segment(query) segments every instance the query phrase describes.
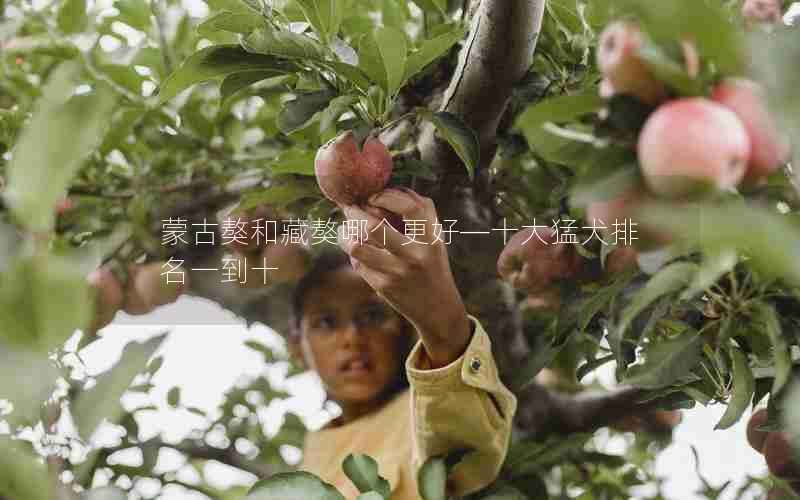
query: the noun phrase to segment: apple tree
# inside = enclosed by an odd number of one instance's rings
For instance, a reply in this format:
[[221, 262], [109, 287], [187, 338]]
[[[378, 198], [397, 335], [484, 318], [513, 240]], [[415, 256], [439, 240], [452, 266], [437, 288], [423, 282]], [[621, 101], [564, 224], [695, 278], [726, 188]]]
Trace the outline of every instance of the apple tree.
[[[162, 359], [155, 355], [164, 336], [128, 345], [110, 371], [88, 377], [79, 354], [120, 311], [142, 315], [185, 294], [214, 301], [247, 321], [287, 331], [291, 288], [344, 217], [323, 180], [374, 184], [356, 167], [343, 179], [321, 179], [317, 151], [346, 136], [358, 149], [385, 148], [393, 158], [379, 185], [406, 186], [434, 200], [441, 219], [452, 224], [451, 264], [468, 310], [487, 325], [502, 378], [519, 399], [514, 441], [498, 481], [475, 498], [630, 498], [636, 488], [649, 488], [648, 498], [664, 498], [652, 461], [669, 437], [669, 422], [649, 426], [655, 432], [630, 434], [625, 456], [604, 453], [595, 431], [702, 404], [727, 405], [717, 429], [730, 428], [751, 407], [768, 400], [769, 416], [756, 429], [781, 452], [766, 453], [774, 478], [752, 478], [742, 489], [789, 491], [787, 457], [800, 428], [793, 378], [800, 318], [800, 181], [792, 167], [792, 139], [800, 135], [800, 101], [795, 95], [800, 38], [780, 19], [789, 2], [719, 0], [651, 2], [628, 0], [120, 0], [0, 1], [0, 152], [2, 244], [0, 397], [5, 402], [0, 499], [148, 498], [180, 487], [214, 499], [273, 498], [280, 491], [298, 498], [341, 498], [318, 478], [293, 471], [283, 448], [300, 448], [305, 427], [299, 417], [288, 412], [278, 433], [266, 433], [261, 408], [289, 396], [263, 376], [231, 389], [214, 416], [182, 404], [178, 388], [169, 392], [169, 404], [204, 417], [207, 423], [177, 443], [141, 436], [136, 417], [152, 407], [123, 408], [119, 398], [133, 392], [148, 394]], [[255, 486], [220, 490], [204, 480], [188, 481], [155, 466], [165, 449], [184, 455], [193, 468], [212, 460], [252, 474]], [[225, 282], [203, 269], [230, 266], [231, 256], [263, 257], [281, 268], [269, 284]], [[368, 499], [384, 498], [373, 459], [354, 456], [343, 465]], [[445, 498], [443, 472], [457, 457], [439, 457], [419, 472], [424, 500]], [[585, 377], [611, 365], [618, 385], [612, 390], [583, 386]], [[286, 365], [288, 377], [300, 370], [281, 354], [253, 341], [266, 363]], [[114, 446], [91, 439], [103, 422], [125, 431]], [[251, 241], [259, 221], [272, 221], [263, 241]], [[164, 269], [183, 270], [180, 282], [161, 282]], [[704, 496], [716, 498], [725, 490], [704, 482]], [[140, 458], [128, 463], [113, 456], [134, 449]], [[92, 489], [99, 473], [117, 482]]]

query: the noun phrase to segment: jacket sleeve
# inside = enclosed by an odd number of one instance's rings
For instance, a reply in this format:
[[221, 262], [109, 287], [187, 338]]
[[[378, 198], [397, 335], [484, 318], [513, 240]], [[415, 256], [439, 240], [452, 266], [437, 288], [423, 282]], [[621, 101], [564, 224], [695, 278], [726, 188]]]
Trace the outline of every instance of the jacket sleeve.
[[429, 458], [458, 450], [470, 450], [454, 468], [448, 480], [451, 493], [457, 496], [463, 496], [484, 488], [496, 479], [508, 450], [513, 418], [517, 404], [516, 398], [499, 379], [489, 337], [477, 319], [469, 316], [473, 331], [469, 345], [462, 356], [447, 366], [433, 369], [423, 369], [427, 359], [421, 341], [416, 344], [406, 362], [406, 370], [411, 390], [411, 411], [414, 451], [413, 464], [415, 472]]

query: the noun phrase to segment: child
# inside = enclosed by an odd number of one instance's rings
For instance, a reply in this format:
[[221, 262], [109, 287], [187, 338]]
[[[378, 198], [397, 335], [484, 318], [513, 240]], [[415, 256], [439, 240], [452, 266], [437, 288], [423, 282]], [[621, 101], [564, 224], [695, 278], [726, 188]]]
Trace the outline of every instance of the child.
[[[351, 452], [371, 455], [379, 464], [379, 473], [391, 483], [393, 500], [418, 500], [416, 471], [428, 458], [459, 450], [470, 450], [448, 478], [449, 493], [460, 496], [482, 489], [495, 479], [507, 451], [517, 400], [499, 380], [488, 337], [481, 324], [466, 312], [450, 270], [445, 243], [436, 239], [437, 216], [433, 202], [409, 189], [388, 189], [371, 198], [367, 207], [345, 207], [346, 217], [367, 222], [368, 240], [340, 238], [339, 243], [346, 253], [322, 256], [296, 288], [294, 303], [294, 330], [290, 339], [291, 351], [318, 374], [330, 398], [339, 404], [343, 414], [321, 430], [307, 435], [301, 469], [312, 472], [339, 489], [350, 500], [359, 494], [341, 469], [342, 462]], [[424, 224], [424, 231], [415, 231], [414, 241], [395, 231], [378, 229], [385, 213], [381, 209]]]

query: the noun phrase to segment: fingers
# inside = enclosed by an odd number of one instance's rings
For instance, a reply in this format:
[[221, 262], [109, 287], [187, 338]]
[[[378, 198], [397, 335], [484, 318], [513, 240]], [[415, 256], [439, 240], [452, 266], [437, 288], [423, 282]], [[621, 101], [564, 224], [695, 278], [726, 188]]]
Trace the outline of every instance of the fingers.
[[365, 241], [367, 244], [386, 249], [396, 254], [405, 254], [404, 244], [408, 239], [384, 220], [384, 217], [376, 216], [374, 211], [368, 207], [364, 209], [354, 206], [343, 207], [344, 214], [349, 220], [362, 221], [366, 221], [366, 227], [359, 229], [360, 237], [354, 239]]
[[425, 215], [424, 204], [421, 200], [421, 197], [412, 191], [398, 188], [388, 188], [372, 196], [369, 200], [369, 204], [389, 211], [400, 215], [407, 219], [422, 219]]
[[435, 208], [431, 199], [420, 195], [412, 190], [404, 187], [388, 188], [370, 197], [369, 204], [389, 211], [400, 215], [407, 219], [423, 219], [435, 214]]
[[361, 241], [356, 238], [347, 238], [344, 232], [344, 226], [340, 226], [338, 236], [338, 242], [341, 248], [350, 256], [353, 267], [360, 271], [359, 267], [365, 266], [377, 271], [384, 273], [396, 272], [402, 264], [398, 258], [386, 249]]
[[371, 205], [396, 214], [406, 221], [405, 232], [408, 236], [410, 228], [415, 241], [420, 243], [433, 244], [437, 242], [436, 228], [439, 221], [434, 202], [429, 198], [422, 196], [410, 189], [404, 187], [387, 189], [371, 197], [369, 201]]

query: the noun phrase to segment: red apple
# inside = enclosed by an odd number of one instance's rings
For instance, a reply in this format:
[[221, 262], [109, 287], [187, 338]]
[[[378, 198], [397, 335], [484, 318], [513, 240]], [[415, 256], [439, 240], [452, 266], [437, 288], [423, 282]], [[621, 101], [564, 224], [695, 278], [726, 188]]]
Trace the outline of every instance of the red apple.
[[768, 413], [766, 409], [760, 409], [753, 414], [748, 422], [746, 433], [748, 442], [752, 448], [760, 453], [763, 451], [764, 443], [769, 432], [758, 430], [758, 427], [762, 426], [768, 420]]
[[[154, 262], [142, 265], [136, 276], [135, 282], [135, 286], [141, 295], [152, 305], [157, 307], [175, 302], [188, 285], [188, 272], [176, 270], [176, 273], [183, 272], [183, 276], [174, 273], [169, 276], [165, 273], [174, 266], [162, 262]], [[183, 283], [175, 282], [183, 279]]]
[[56, 214], [60, 216], [65, 212], [73, 208], [74, 208], [74, 204], [71, 198], [65, 197], [59, 200], [56, 205]]
[[658, 108], [647, 120], [638, 140], [638, 156], [644, 180], [652, 192], [663, 197], [679, 198], [693, 193], [701, 183], [707, 183], [719, 190], [734, 188], [744, 177], [750, 157], [751, 145], [744, 125], [732, 111], [707, 99], [701, 98], [685, 98], [671, 101]]
[[638, 265], [637, 260], [638, 252], [635, 247], [628, 245], [619, 246], [606, 256], [605, 267], [607, 272], [614, 274], [626, 271], [632, 269], [637, 269]]
[[141, 315], [146, 314], [152, 311], [154, 307], [147, 298], [143, 296], [139, 289], [135, 285], [136, 281], [136, 277], [140, 271], [141, 265], [132, 264], [128, 266], [128, 278], [125, 287], [123, 310], [130, 315]]
[[[146, 264], [129, 266], [129, 279], [126, 287], [124, 311], [132, 315], [140, 315], [149, 313], [157, 307], [175, 302], [188, 285], [188, 274], [183, 270], [183, 283], [172, 282], [168, 283], [166, 272], [172, 267], [162, 262], [155, 262]], [[178, 274], [168, 277], [173, 281], [181, 279]]]
[[746, 21], [754, 23], [769, 23], [776, 24], [781, 22], [782, 16], [782, 5], [780, 0], [745, 0], [741, 10], [742, 15]]
[[119, 282], [109, 268], [100, 268], [95, 270], [87, 276], [87, 281], [93, 290], [94, 294], [94, 317], [90, 329], [91, 332], [95, 332], [103, 328], [112, 322], [114, 317], [123, 304], [123, 291]]
[[735, 113], [745, 127], [751, 143], [751, 153], [749, 165], [745, 175], [745, 181], [750, 182], [757, 181], [773, 172], [789, 160], [790, 148], [788, 138], [780, 132], [778, 125], [768, 109], [763, 91], [759, 85], [750, 80], [739, 78], [723, 80], [713, 91], [712, 99]]
[[524, 228], [515, 234], [508, 242], [498, 258], [497, 267], [499, 275], [515, 288], [531, 292], [544, 290], [559, 280], [564, 280], [576, 277], [582, 268], [583, 259], [576, 251], [571, 243], [557, 243], [557, 232], [551, 228], [536, 228], [534, 234], [534, 228]]
[[600, 90], [606, 93], [609, 91], [633, 95], [647, 103], [654, 104], [666, 97], [666, 87], [654, 76], [638, 53], [646, 41], [645, 36], [635, 23], [627, 21], [618, 21], [609, 25], [601, 34], [597, 50], [597, 58], [598, 66], [608, 83], [605, 89]]
[[339, 205], [346, 205], [364, 204], [368, 198], [384, 189], [389, 181], [393, 167], [392, 157], [378, 138], [370, 137], [365, 143], [360, 151], [352, 131], [346, 131], [320, 148], [315, 159], [315, 173], [320, 188], [326, 197]]
[[782, 478], [789, 478], [796, 479], [800, 478], [800, 466], [795, 462], [792, 447], [786, 434], [782, 432], [770, 432], [764, 441], [763, 452], [770, 472], [776, 476]]

